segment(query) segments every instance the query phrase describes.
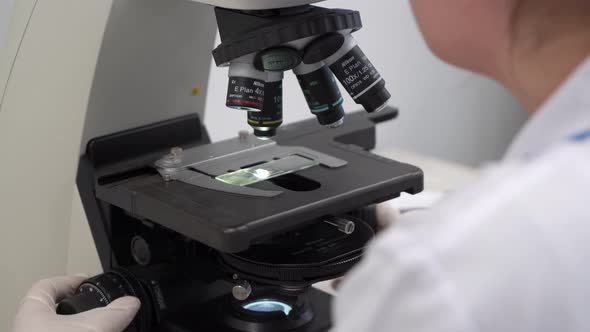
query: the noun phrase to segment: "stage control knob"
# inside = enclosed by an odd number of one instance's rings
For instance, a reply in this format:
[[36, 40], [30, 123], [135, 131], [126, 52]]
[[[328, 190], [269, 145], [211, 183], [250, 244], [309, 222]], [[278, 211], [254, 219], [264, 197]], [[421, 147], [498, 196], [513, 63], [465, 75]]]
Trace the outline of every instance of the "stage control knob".
[[87, 311], [104, 306], [101, 302], [102, 298], [99, 296], [95, 296], [92, 294], [84, 293], [80, 293], [75, 295], [60, 302], [57, 308], [57, 313], [60, 315], [71, 315]]

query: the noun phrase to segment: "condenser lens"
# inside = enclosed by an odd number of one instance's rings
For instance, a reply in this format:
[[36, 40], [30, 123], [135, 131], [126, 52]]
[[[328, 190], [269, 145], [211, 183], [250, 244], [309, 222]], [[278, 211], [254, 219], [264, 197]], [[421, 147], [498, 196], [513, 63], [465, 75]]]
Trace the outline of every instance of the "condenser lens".
[[255, 301], [244, 304], [243, 307], [244, 309], [255, 312], [260, 313], [282, 312], [288, 316], [292, 309], [292, 306], [288, 304], [281, 301], [269, 299], [260, 299]]

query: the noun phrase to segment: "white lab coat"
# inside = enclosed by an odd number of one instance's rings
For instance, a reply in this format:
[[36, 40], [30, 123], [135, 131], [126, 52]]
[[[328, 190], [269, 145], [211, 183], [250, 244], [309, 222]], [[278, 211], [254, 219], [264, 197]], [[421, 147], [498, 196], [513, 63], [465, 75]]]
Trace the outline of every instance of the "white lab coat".
[[[583, 134], [590, 130], [590, 59], [583, 64], [530, 121], [515, 142], [504, 160], [486, 169], [478, 180], [444, 199], [430, 210], [408, 215], [374, 242], [364, 260], [351, 274], [343, 286], [335, 306], [335, 332], [590, 332], [590, 138]], [[569, 138], [578, 135], [577, 142]]]

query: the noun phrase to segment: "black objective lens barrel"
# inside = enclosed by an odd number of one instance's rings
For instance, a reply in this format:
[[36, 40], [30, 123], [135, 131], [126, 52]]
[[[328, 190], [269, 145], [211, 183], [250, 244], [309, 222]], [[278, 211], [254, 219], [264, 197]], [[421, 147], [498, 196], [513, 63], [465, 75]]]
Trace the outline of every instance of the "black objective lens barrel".
[[367, 112], [371, 113], [380, 111], [386, 107], [391, 95], [385, 87], [385, 82], [383, 78], [358, 45], [356, 41], [351, 35], [347, 35], [343, 45], [339, 50], [324, 61], [329, 67], [357, 104], [361, 104]]
[[226, 104], [227, 107], [254, 112], [263, 110], [264, 106], [266, 83], [266, 73], [258, 70], [250, 63], [231, 63], [229, 71], [229, 80]]
[[248, 112], [248, 124], [253, 127], [255, 136], [262, 138], [270, 138], [275, 136], [277, 128], [283, 123], [283, 93], [282, 80], [272, 82], [266, 82], [266, 89], [262, 111], [258, 112]]
[[323, 63], [313, 65], [302, 65], [294, 70], [311, 112], [316, 115], [320, 124], [329, 127], [337, 127], [342, 124], [345, 113], [342, 105], [343, 99], [333, 74], [330, 71]]
[[134, 295], [134, 290], [130, 289], [127, 282], [122, 276], [111, 273], [106, 273], [94, 277], [87, 280], [79, 286], [77, 293], [73, 296], [65, 299], [59, 303], [56, 310], [59, 315], [70, 315], [79, 313], [93, 309], [106, 306], [118, 298], [129, 295]]

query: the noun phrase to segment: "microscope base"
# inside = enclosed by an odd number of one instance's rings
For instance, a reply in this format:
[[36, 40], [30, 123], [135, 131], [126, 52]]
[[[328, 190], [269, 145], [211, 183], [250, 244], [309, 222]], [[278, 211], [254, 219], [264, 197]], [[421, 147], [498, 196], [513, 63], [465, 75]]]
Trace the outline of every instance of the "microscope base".
[[[223, 313], [219, 313], [220, 303], [224, 298], [219, 298], [200, 308], [190, 309], [169, 318], [168, 321], [163, 323], [157, 332], [192, 332], [196, 331], [207, 332], [266, 332], [266, 329], [255, 329], [243, 331], [239, 331], [226, 326], [223, 321]], [[310, 290], [309, 296], [311, 300], [311, 304], [314, 315], [314, 319], [307, 325], [295, 330], [289, 330], [289, 332], [323, 332], [328, 331], [331, 327], [331, 308], [332, 296], [315, 288]], [[273, 332], [281, 332], [274, 329]]]

